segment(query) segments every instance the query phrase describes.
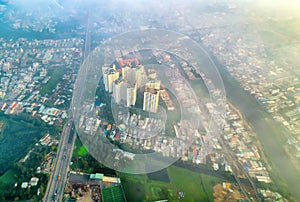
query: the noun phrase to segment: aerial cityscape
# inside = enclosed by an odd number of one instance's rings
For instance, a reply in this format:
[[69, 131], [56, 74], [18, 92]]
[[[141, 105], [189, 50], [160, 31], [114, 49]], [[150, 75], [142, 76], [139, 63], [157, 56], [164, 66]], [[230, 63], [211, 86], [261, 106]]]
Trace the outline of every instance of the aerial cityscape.
[[196, 0], [178, 1], [114, 0], [110, 1], [92, 0], [87, 1], [77, 0], [2, 0], [0, 6], [0, 201], [97, 201], [101, 202], [174, 201], [300, 201], [300, 56], [300, 3], [296, 0], [278, 1]]

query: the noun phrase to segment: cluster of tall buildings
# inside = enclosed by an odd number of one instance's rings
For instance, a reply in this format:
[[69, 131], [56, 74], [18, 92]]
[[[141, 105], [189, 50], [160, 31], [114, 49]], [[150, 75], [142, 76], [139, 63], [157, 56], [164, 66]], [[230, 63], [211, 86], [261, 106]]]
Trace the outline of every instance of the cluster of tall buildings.
[[115, 65], [111, 67], [102, 67], [103, 77], [103, 81], [105, 86], [105, 90], [113, 95], [114, 101], [118, 104], [123, 104], [127, 106], [127, 107], [136, 105], [137, 95], [137, 91], [143, 92], [143, 110], [150, 112], [156, 113], [158, 108], [159, 95], [160, 85], [160, 81], [156, 77], [156, 73], [152, 72], [146, 72], [144, 66], [140, 65], [135, 66], [129, 65], [125, 65], [117, 69]]

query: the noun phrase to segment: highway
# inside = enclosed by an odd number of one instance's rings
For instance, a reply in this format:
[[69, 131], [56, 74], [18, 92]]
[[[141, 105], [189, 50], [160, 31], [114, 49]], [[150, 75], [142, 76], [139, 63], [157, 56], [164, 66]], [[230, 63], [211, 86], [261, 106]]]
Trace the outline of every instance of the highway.
[[[74, 124], [72, 120], [73, 115], [72, 114], [72, 109], [70, 108], [68, 112], [69, 117], [64, 126], [62, 131], [60, 141], [57, 150], [55, 161], [49, 181], [47, 187], [43, 201], [45, 202], [56, 201], [63, 201], [63, 195], [68, 175], [69, 167], [71, 160], [75, 142], [76, 136], [76, 132]], [[91, 51], [91, 40], [90, 21], [88, 16], [84, 51], [83, 58], [85, 59]], [[72, 102], [71, 106], [73, 106], [74, 101], [72, 98]], [[74, 90], [77, 86], [75, 82]]]
[[43, 201], [47, 202], [52, 201], [62, 201], [63, 193], [63, 192], [67, 178], [68, 171], [71, 160], [73, 148], [76, 137], [75, 131], [74, 129], [74, 125], [71, 119], [68, 119], [68, 120], [65, 125], [62, 132], [60, 142], [57, 149], [57, 154], [55, 160], [54, 166], [52, 170], [53, 170], [50, 177]]

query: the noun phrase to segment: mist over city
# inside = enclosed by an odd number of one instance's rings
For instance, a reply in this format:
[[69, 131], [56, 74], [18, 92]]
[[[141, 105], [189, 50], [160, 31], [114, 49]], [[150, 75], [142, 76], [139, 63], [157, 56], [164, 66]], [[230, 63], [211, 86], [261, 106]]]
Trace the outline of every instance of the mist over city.
[[300, 2], [296, 0], [244, 0], [158, 0], [1, 0], [0, 5], [0, 201], [98, 201], [102, 202], [171, 201], [300, 201], [300, 17]]

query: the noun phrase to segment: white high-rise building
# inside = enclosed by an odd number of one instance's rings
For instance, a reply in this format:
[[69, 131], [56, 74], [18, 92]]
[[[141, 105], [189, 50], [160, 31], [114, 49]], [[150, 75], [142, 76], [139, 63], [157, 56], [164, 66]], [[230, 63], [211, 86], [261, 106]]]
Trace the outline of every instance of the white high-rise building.
[[113, 91], [114, 99], [117, 104], [124, 104], [128, 107], [136, 104], [137, 92], [136, 85], [131, 85], [126, 81], [122, 80], [118, 80], [114, 82], [113, 87]]
[[127, 106], [130, 106], [135, 105], [137, 96], [137, 92], [136, 85], [131, 85], [133, 86], [128, 86], [127, 89]]
[[134, 85], [136, 82], [137, 73], [137, 69], [136, 68], [128, 67], [130, 66], [126, 66], [122, 68], [122, 78], [127, 81], [129, 81], [127, 82], [131, 85]]
[[147, 75], [145, 69], [141, 64], [138, 68], [137, 66], [136, 79], [137, 88], [144, 88], [146, 84], [147, 79]]
[[113, 82], [119, 78], [119, 72], [118, 72], [115, 70], [111, 68], [110, 69], [106, 69], [103, 73], [103, 81], [105, 86], [105, 90], [111, 93], [113, 90]]
[[128, 86], [126, 81], [122, 80], [116, 80], [113, 85], [113, 91], [115, 102], [119, 104], [123, 103], [127, 103], [127, 86]]
[[159, 96], [159, 90], [151, 89], [146, 89], [144, 93], [143, 108], [143, 110], [150, 112], [156, 113], [158, 108]]

